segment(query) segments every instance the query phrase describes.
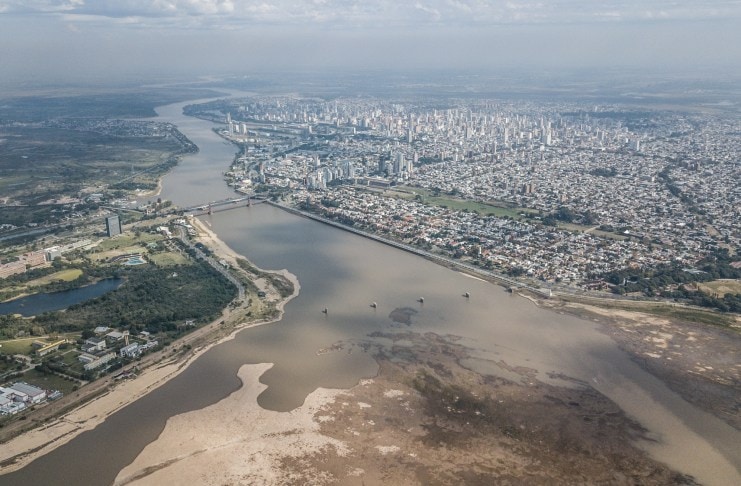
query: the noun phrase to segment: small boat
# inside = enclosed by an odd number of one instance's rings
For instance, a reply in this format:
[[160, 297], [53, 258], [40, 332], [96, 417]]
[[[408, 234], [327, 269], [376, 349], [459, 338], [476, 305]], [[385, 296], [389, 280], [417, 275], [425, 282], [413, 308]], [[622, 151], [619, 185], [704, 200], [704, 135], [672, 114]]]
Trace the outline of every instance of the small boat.
[[373, 309], [377, 308], [377, 304], [376, 302], [372, 302], [370, 305], [370, 307], [375, 308]]
[[470, 296], [469, 292], [466, 292], [462, 295], [466, 298], [470, 298]]
[[328, 314], [328, 308], [325, 307], [322, 311], [322, 313], [327, 314]]
[[420, 297], [418, 300], [418, 302], [423, 303], [424, 303], [424, 297]]

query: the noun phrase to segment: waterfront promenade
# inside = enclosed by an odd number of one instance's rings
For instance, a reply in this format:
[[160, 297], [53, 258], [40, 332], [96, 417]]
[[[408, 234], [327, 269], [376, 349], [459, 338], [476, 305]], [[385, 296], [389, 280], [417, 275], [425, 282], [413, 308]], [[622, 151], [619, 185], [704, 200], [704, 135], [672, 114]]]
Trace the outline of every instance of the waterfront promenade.
[[468, 273], [472, 273], [486, 279], [494, 281], [509, 288], [526, 290], [544, 298], [550, 298], [552, 294], [551, 290], [532, 286], [502, 275], [436, 254], [402, 243], [389, 239], [333, 221], [309, 212], [305, 211], [277, 202], [266, 200], [266, 203], [294, 214], [308, 218], [379, 242], [423, 257], [443, 265]]

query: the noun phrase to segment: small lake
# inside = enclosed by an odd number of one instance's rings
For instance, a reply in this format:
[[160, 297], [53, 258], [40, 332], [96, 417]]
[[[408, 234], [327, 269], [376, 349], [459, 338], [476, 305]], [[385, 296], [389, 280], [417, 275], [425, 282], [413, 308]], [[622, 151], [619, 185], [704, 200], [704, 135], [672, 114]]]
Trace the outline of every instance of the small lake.
[[97, 283], [75, 289], [51, 293], [43, 293], [35, 294], [5, 302], [0, 304], [0, 315], [15, 314], [20, 314], [25, 317], [35, 316], [46, 312], [50, 312], [65, 309], [72, 305], [84, 302], [103, 295], [118, 288], [123, 283], [123, 279], [117, 278], [103, 279]]

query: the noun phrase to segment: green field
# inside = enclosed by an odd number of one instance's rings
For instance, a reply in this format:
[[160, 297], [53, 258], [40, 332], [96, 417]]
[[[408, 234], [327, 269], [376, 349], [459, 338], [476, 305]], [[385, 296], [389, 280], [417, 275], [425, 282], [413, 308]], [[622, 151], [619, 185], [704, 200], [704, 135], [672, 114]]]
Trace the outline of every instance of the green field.
[[57, 390], [65, 394], [71, 393], [78, 382], [71, 380], [67, 380], [55, 374], [45, 374], [34, 369], [25, 372], [22, 379], [22, 380], [28, 383], [39, 387], [46, 390]]
[[[514, 207], [504, 202], [499, 201], [479, 202], [461, 199], [446, 195], [433, 195], [432, 191], [423, 188], [411, 187], [401, 187], [385, 191], [385, 195], [411, 200], [419, 200], [424, 204], [446, 208], [459, 211], [475, 212], [483, 216], [493, 216], [501, 218], [510, 218], [516, 220], [525, 220], [532, 216], [538, 215], [539, 211], [530, 208]], [[599, 237], [621, 240], [626, 238], [621, 235], [596, 229], [592, 226], [588, 226], [571, 223], [559, 223], [557, 227], [564, 230], [574, 232], [588, 232]]]
[[149, 260], [151, 260], [155, 265], [160, 266], [170, 266], [177, 265], [186, 264], [188, 261], [186, 257], [179, 253], [166, 252], [164, 253], [159, 253], [148, 255]]
[[723, 279], [698, 284], [699, 289], [711, 295], [718, 295], [720, 298], [727, 294], [735, 295], [736, 294], [741, 294], [741, 280], [733, 279]]
[[389, 190], [385, 193], [394, 197], [399, 197], [412, 200], [419, 196], [422, 198], [421, 202], [425, 204], [448, 208], [453, 210], [477, 212], [482, 215], [491, 215], [499, 217], [509, 217], [515, 219], [521, 219], [523, 213], [534, 214], [539, 213], [536, 210], [525, 208], [510, 207], [504, 203], [485, 203], [461, 199], [445, 195], [434, 196], [432, 191], [426, 189], [413, 187], [401, 187], [397, 190]]
[[162, 235], [143, 232], [138, 235], [133, 232], [127, 232], [113, 238], [109, 238], [104, 240], [95, 248], [94, 252], [89, 254], [90, 258], [97, 261], [104, 260], [117, 256], [135, 253], [148, 253], [147, 244], [161, 241], [165, 238]]
[[621, 309], [642, 312], [658, 316], [690, 322], [713, 325], [729, 328], [735, 323], [734, 317], [727, 314], [722, 314], [716, 311], [681, 305], [677, 305], [672, 303], [662, 303], [646, 301], [636, 301], [612, 299], [608, 298], [602, 299], [585, 298], [574, 295], [561, 295], [560, 298], [565, 301], [578, 302], [603, 308], [610, 309]]
[[78, 269], [66, 269], [28, 282], [27, 285], [31, 287], [46, 285], [52, 282], [57, 281], [62, 281], [69, 282], [74, 280], [78, 278], [83, 274], [82, 270]]
[[0, 351], [3, 354], [10, 355], [19, 354], [30, 355], [33, 349], [31, 344], [35, 341], [39, 340], [39, 338], [22, 338], [24, 339], [19, 339], [0, 341]]

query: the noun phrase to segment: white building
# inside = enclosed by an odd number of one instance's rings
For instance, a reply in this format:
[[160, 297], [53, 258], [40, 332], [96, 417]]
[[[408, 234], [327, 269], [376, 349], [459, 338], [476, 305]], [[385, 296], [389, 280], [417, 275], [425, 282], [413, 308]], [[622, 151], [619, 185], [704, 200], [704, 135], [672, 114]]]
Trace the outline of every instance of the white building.
[[117, 356], [115, 353], [111, 352], [104, 355], [99, 358], [84, 365], [84, 369], [87, 371], [92, 370], [98, 368], [112, 360], [116, 358]]
[[140, 347], [138, 343], [133, 343], [120, 349], [120, 356], [128, 358], [134, 358], [138, 357], [141, 353]]
[[38, 403], [42, 401], [46, 398], [46, 392], [42, 389], [24, 382], [17, 382], [9, 387], [9, 389], [21, 395], [25, 396], [25, 401], [28, 403], [34, 404]]

